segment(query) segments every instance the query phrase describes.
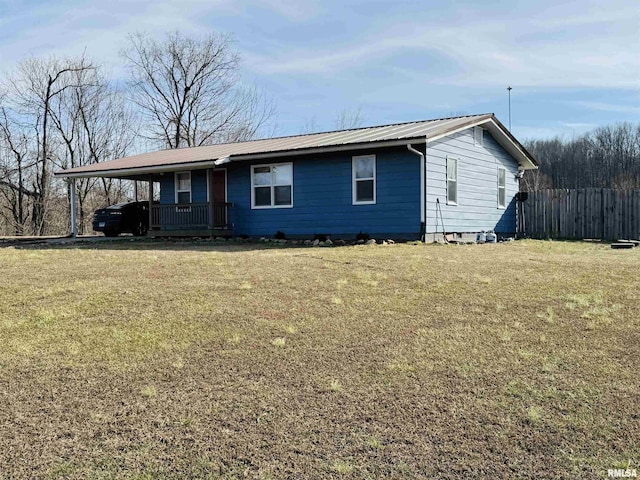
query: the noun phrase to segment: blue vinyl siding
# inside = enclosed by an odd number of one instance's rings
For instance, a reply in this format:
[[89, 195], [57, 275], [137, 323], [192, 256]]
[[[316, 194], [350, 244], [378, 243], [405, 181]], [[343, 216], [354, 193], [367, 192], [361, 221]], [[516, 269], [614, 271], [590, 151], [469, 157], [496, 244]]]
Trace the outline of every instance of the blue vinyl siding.
[[196, 170], [191, 172], [192, 176], [191, 180], [192, 184], [192, 203], [203, 203], [208, 201], [207, 196], [207, 175], [206, 170]]
[[[192, 203], [202, 203], [207, 202], [207, 175], [206, 170], [192, 170], [191, 175]], [[174, 187], [175, 175], [173, 172], [163, 174], [160, 178], [160, 204], [171, 204], [175, 203], [175, 192]]]
[[[350, 153], [293, 158], [293, 208], [251, 209], [251, 181], [249, 164], [228, 165], [228, 201], [234, 203], [229, 213], [229, 220], [234, 226], [235, 233], [256, 236], [272, 236], [278, 229], [289, 235], [301, 235], [310, 236], [314, 234], [355, 235], [361, 231], [371, 234], [395, 234], [399, 236], [417, 238], [420, 230], [419, 200], [420, 192], [419, 157], [398, 149], [388, 149], [377, 152], [363, 152], [358, 154], [376, 153], [377, 171], [377, 203], [373, 205], [352, 205], [352, 157]], [[277, 159], [273, 164], [287, 160]], [[272, 162], [260, 162], [267, 165]]]
[[[418, 156], [407, 151], [405, 146], [373, 150], [276, 158], [268, 161], [231, 163], [225, 166], [227, 173], [227, 201], [233, 203], [228, 212], [228, 219], [236, 235], [272, 236], [279, 230], [290, 236], [310, 236], [317, 234], [351, 237], [362, 231], [375, 237], [418, 238], [420, 231], [420, 160]], [[495, 140], [488, 131], [484, 131], [484, 146], [474, 146], [472, 128], [429, 143], [427, 151], [426, 222], [427, 233], [442, 232], [441, 216], [436, 214], [436, 199], [440, 201], [444, 226], [447, 232], [477, 232], [483, 230], [494, 230], [500, 233], [513, 233], [515, 229], [515, 195], [518, 190], [518, 164]], [[293, 208], [251, 209], [251, 165], [281, 163], [293, 163]], [[352, 156], [376, 154], [376, 205], [352, 205]], [[458, 159], [458, 205], [446, 205], [446, 163], [447, 155]], [[192, 175], [192, 199], [195, 204], [207, 201], [207, 170], [193, 170]], [[166, 173], [160, 177], [161, 190], [160, 199], [162, 204], [174, 203], [174, 173]], [[500, 166], [506, 168], [506, 209], [498, 208], [498, 170]], [[424, 145], [413, 145], [424, 152]]]
[[[514, 233], [516, 228], [515, 205], [515, 195], [518, 190], [518, 164], [504, 148], [498, 144], [488, 131], [484, 130], [483, 146], [475, 146], [473, 140], [473, 129], [468, 129], [429, 144], [427, 155], [427, 233], [442, 232], [442, 223], [436, 209], [438, 198], [442, 211], [442, 219], [447, 232], [474, 232], [493, 230], [499, 233]], [[458, 205], [447, 205], [446, 162], [448, 156], [458, 159]], [[498, 167], [506, 167], [506, 209], [498, 209]]]
[[171, 204], [175, 203], [174, 177], [174, 173], [173, 172], [169, 173], [166, 173], [160, 176], [160, 204]]

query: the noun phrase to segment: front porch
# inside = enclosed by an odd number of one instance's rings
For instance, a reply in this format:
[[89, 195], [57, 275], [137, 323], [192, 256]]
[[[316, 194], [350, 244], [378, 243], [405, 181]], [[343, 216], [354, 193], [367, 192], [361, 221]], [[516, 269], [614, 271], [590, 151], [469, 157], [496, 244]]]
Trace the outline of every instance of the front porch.
[[229, 236], [233, 234], [233, 228], [228, 222], [228, 209], [232, 207], [231, 203], [221, 203], [204, 202], [196, 203], [151, 204], [150, 208], [148, 236], [152, 237], [173, 236]]
[[75, 178], [101, 177], [132, 181], [132, 194], [128, 201], [143, 204], [144, 208], [137, 213], [122, 216], [115, 233], [133, 233], [137, 235], [144, 234], [149, 237], [195, 236], [210, 237], [228, 237], [234, 234], [233, 226], [230, 221], [229, 209], [233, 207], [233, 203], [227, 201], [226, 182], [226, 168], [217, 168], [215, 164], [212, 168], [184, 169], [174, 170], [149, 168], [150, 172], [142, 174], [122, 170], [100, 175], [81, 173], [68, 177], [70, 204], [71, 236], [75, 237], [77, 233], [76, 209], [77, 205]]

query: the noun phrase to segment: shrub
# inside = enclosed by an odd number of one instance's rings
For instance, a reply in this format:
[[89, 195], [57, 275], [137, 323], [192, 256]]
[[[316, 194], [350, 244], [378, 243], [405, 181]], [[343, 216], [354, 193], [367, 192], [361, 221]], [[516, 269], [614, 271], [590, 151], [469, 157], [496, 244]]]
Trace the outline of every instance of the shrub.
[[286, 239], [286, 234], [282, 231], [278, 230], [274, 235], [274, 238], [280, 240], [282, 240]]
[[314, 240], [318, 240], [322, 242], [326, 242], [329, 237], [329, 235], [325, 234], [314, 234]]

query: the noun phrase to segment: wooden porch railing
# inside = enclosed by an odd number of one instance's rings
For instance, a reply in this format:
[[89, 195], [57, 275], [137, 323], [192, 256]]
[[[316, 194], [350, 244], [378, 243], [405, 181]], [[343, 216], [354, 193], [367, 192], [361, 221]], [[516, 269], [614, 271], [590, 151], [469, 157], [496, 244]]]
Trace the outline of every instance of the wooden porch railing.
[[156, 204], [151, 206], [151, 216], [150, 229], [192, 229], [225, 228], [228, 226], [227, 221], [227, 210], [232, 204], [228, 203], [220, 204], [213, 204], [213, 222], [210, 221], [210, 211], [211, 207], [209, 203], [192, 203], [190, 204]]

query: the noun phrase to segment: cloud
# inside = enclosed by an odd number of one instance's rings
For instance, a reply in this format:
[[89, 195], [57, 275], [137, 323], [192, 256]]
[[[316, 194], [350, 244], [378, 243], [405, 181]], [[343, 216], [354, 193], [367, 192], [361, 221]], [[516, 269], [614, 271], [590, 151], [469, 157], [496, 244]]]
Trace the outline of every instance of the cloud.
[[[379, 65], [388, 70], [401, 67], [412, 75], [429, 75], [424, 82], [470, 87], [477, 86], [491, 87], [512, 84], [520, 86], [640, 88], [640, 37], [637, 33], [640, 11], [632, 1], [612, 0], [605, 6], [592, 0], [582, 0], [579, 6], [573, 3], [542, 2], [505, 12], [490, 2], [479, 8], [474, 2], [460, 8], [408, 11], [400, 1], [397, 9], [385, 9], [379, 4], [354, 2], [353, 6], [321, 4], [316, 0], [257, 0], [251, 4], [245, 0], [158, 0], [152, 3], [115, 0], [107, 4], [87, 0], [34, 4], [27, 10], [5, 0], [6, 13], [0, 16], [0, 44], [3, 48], [3, 67], [11, 66], [28, 54], [76, 55], [86, 49], [89, 54], [115, 66], [119, 64], [117, 52], [126, 42], [126, 35], [139, 29], [156, 35], [176, 28], [197, 35], [215, 29], [225, 31], [248, 19], [256, 20], [253, 11], [255, 4], [276, 16], [264, 18], [265, 30], [251, 38], [251, 47], [243, 47], [244, 64], [257, 76], [317, 76], [354, 75], [360, 69]], [[435, 55], [445, 60], [438, 64], [415, 62], [407, 66], [406, 56], [420, 57]], [[274, 25], [278, 18], [286, 20], [285, 24]]]
[[579, 130], [589, 130], [597, 127], [598, 125], [594, 123], [590, 123], [570, 122], [564, 122], [560, 124], [562, 125], [562, 126], [567, 128]]
[[563, 129], [548, 127], [515, 126], [514, 125], [512, 132], [517, 138], [524, 142], [530, 139], [546, 139], [561, 136], [566, 133]]
[[[250, 54], [252, 66], [257, 72], [272, 75], [306, 75], [310, 73], [329, 76], [354, 70], [368, 64], [392, 65], [395, 57], [404, 52], [433, 52], [446, 57], [461, 68], [438, 72], [437, 82], [462, 86], [501, 85], [509, 83], [526, 86], [640, 88], [640, 37], [637, 33], [637, 26], [640, 22], [640, 9], [628, 2], [618, 2], [601, 8], [584, 8], [581, 14], [574, 16], [575, 12], [556, 8], [557, 19], [544, 8], [534, 12], [520, 12], [520, 15], [490, 12], [484, 16], [480, 13], [457, 19], [430, 21], [423, 18], [405, 19], [400, 28], [391, 23], [381, 30], [362, 36], [355, 34], [350, 43], [338, 47], [331, 45], [322, 50], [308, 48], [286, 49], [286, 54], [272, 53]], [[419, 74], [425, 71], [414, 64], [414, 73]]]
[[640, 106], [626, 105], [615, 104], [603, 102], [585, 101], [575, 101], [567, 103], [588, 109], [593, 110], [609, 112], [621, 113], [630, 114], [640, 114]]
[[243, 78], [262, 84], [278, 101], [282, 124], [292, 125], [313, 114], [328, 126], [340, 109], [362, 105], [366, 109], [367, 123], [382, 123], [462, 112], [494, 111], [503, 118], [507, 117], [506, 86], [512, 84], [514, 108], [522, 122], [513, 123], [517, 136], [548, 136], [590, 128], [590, 122], [636, 121], [640, 112], [640, 9], [633, 0], [571, 0], [567, 2], [543, 0], [506, 3], [502, 0], [442, 2], [429, 2], [429, 8], [416, 8], [415, 0], [376, 1], [362, 0], [158, 0], [154, 2], [113, 0], [108, 3], [91, 0], [30, 1], [27, 9], [20, 0], [0, 0], [0, 68], [9, 70], [27, 56], [75, 56], [86, 50], [87, 55], [112, 70], [116, 78], [124, 73], [118, 52], [127, 45], [126, 35], [139, 30], [157, 36], [176, 29], [190, 35], [202, 35], [214, 31], [234, 33], [243, 61]]
[[346, 50], [324, 52], [317, 54], [311, 51], [299, 50], [291, 55], [287, 54], [284, 58], [274, 58], [269, 56], [247, 52], [243, 55], [255, 70], [269, 74], [320, 74], [329, 75], [365, 62], [377, 55], [383, 55], [390, 52], [389, 48], [380, 44], [366, 44], [354, 46]]
[[297, 0], [257, 0], [257, 3], [285, 18], [294, 21], [306, 21], [320, 14], [321, 10], [320, 6], [316, 2]]
[[193, 35], [207, 34], [211, 29], [201, 23], [201, 18], [213, 11], [231, 12], [236, 4], [231, 0], [185, 0], [178, 2], [167, 0], [158, 0], [152, 3], [115, 0], [107, 3], [88, 1], [68, 2], [64, 4], [43, 4], [31, 6], [27, 14], [16, 6], [13, 12], [3, 16], [0, 22], [4, 37], [0, 36], [0, 45], [3, 51], [3, 67], [9, 68], [30, 55], [38, 56], [45, 55], [70, 56], [77, 55], [86, 50], [90, 57], [99, 59], [104, 64], [113, 67], [120, 65], [118, 52], [126, 43], [127, 35], [136, 31], [144, 31], [152, 35], [160, 35], [172, 30], [181, 30]]
[[547, 139], [558, 138], [568, 140], [576, 138], [597, 127], [599, 125], [591, 124], [582, 124], [560, 123], [555, 126], [543, 127], [538, 127], [526, 125], [522, 125], [514, 126], [512, 131], [517, 138], [524, 142], [530, 139]]

